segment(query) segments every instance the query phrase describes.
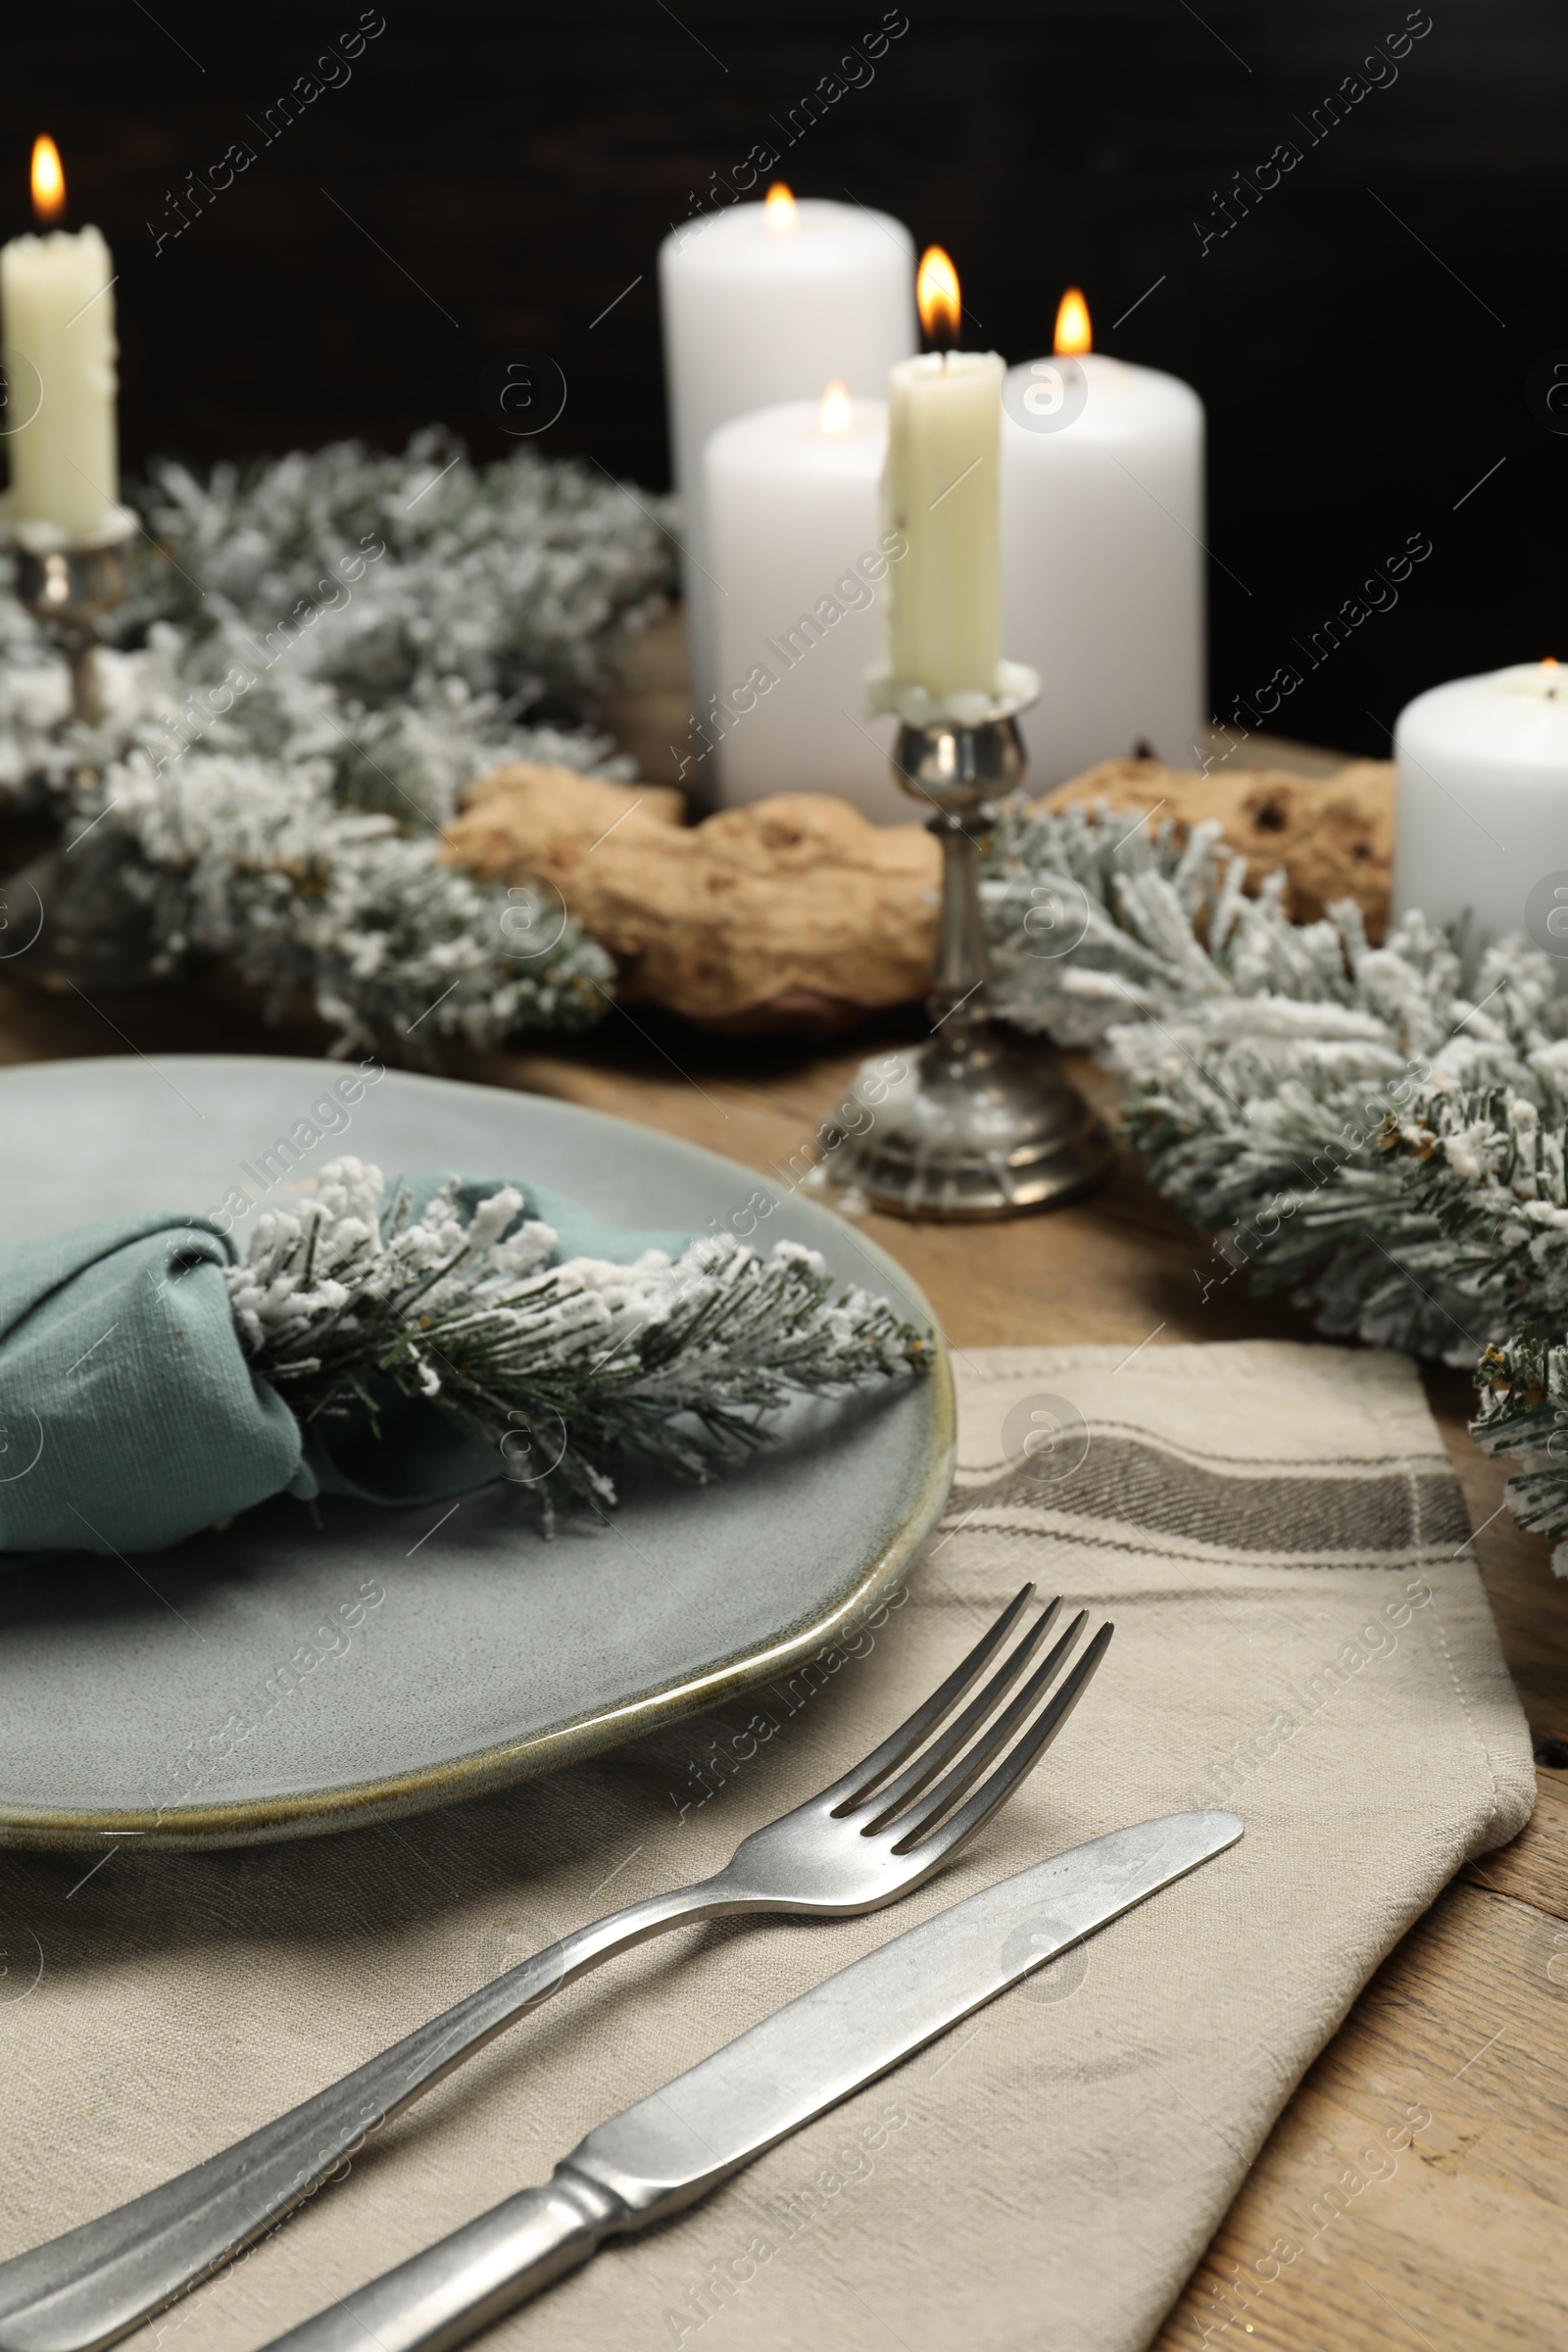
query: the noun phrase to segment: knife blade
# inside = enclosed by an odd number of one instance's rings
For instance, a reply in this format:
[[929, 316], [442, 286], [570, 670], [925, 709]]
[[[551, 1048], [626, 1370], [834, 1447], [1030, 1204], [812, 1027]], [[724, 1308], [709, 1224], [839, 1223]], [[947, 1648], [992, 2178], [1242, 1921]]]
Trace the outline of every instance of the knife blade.
[[1236, 1842], [1245, 1825], [1226, 1811], [1173, 1814], [1109, 1834], [1012, 1876], [940, 1912], [842, 1970], [648, 2096], [590, 2132], [543, 2186], [525, 2189], [273, 2341], [265, 2352], [446, 2352], [590, 2257], [608, 2236], [644, 2229], [692, 2204], [771, 2146], [910, 2056], [1010, 1985]]

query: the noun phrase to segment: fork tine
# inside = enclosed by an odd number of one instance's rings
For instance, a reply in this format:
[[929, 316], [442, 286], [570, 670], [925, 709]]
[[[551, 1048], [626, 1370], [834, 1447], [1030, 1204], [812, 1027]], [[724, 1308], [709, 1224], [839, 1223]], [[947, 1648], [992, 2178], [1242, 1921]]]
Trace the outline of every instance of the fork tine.
[[940, 1807], [933, 1805], [923, 1814], [921, 1824], [894, 1846], [894, 1852], [906, 1852], [924, 1838], [924, 1849], [935, 1862], [945, 1860], [965, 1843], [1037, 1764], [1067, 1720], [1102, 1662], [1115, 1629], [1109, 1621], [1099, 1630], [1083, 1655], [1033, 1727], [960, 1809], [927, 1837], [927, 1827]]
[[[1065, 1632], [999, 1717], [979, 1736], [967, 1753], [959, 1753], [957, 1741], [944, 1740], [940, 1763], [954, 1766], [918, 1808], [919, 1821], [928, 1826], [954, 1807], [965, 1790], [1034, 1714], [1046, 1690], [1051, 1687], [1087, 1622], [1087, 1610], [1080, 1610]], [[880, 1807], [876, 1821], [866, 1825], [865, 1835], [893, 1824], [902, 1807], [890, 1802]], [[899, 1824], [897, 1834], [902, 1837], [916, 1827], [913, 1818]]]
[[[1061, 1605], [1059, 1596], [1051, 1602], [956, 1721], [896, 1779], [882, 1787], [869, 1801], [875, 1811], [861, 1826], [862, 1835], [871, 1835], [890, 1823], [959, 1755], [971, 1740], [993, 1718], [1040, 1646]], [[1082, 1612], [1067, 1639], [1054, 1650], [1046, 1681], [1050, 1680], [1085, 1621]], [[1044, 1686], [1035, 1677], [1028, 1687], [1037, 1698]], [[982, 1750], [981, 1762], [993, 1751], [988, 1747]]]
[[1035, 1589], [1027, 1582], [972, 1649], [931, 1696], [866, 1757], [821, 1793], [836, 1813], [862, 1796], [899, 1764], [952, 1712], [1008, 1636]]

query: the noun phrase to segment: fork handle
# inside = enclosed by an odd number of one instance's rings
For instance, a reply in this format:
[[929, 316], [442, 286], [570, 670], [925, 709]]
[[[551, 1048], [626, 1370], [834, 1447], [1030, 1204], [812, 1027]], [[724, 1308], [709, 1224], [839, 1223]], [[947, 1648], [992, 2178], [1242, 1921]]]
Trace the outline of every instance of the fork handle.
[[684, 1922], [753, 1907], [728, 1891], [721, 1876], [624, 1908], [548, 1946], [283, 2115], [149, 2192], [0, 2265], [0, 2352], [91, 2352], [112, 2343], [242, 2248], [313, 2192], [374, 2133], [523, 2014], [616, 1953]]

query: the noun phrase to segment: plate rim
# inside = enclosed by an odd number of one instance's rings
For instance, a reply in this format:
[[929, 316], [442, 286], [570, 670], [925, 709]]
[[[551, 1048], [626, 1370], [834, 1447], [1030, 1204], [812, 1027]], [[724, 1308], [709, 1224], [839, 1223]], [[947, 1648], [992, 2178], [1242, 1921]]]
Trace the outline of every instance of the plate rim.
[[[870, 1236], [857, 1234], [857, 1246], [886, 1268], [934, 1335], [933, 1360], [927, 1375], [937, 1427], [919, 1485], [855, 1588], [792, 1634], [741, 1648], [676, 1684], [649, 1690], [567, 1724], [491, 1745], [458, 1759], [342, 1787], [191, 1807], [108, 1811], [19, 1805], [0, 1795], [0, 1848], [65, 1851], [107, 1850], [106, 1841], [122, 1838], [144, 1850], [195, 1850], [284, 1841], [416, 1814], [543, 1776], [665, 1727], [795, 1666], [871, 1611], [916, 1555], [941, 1515], [951, 1490], [956, 1455], [956, 1416], [953, 1370], [945, 1336], [920, 1284]], [[383, 1066], [385, 1075], [440, 1092], [451, 1087], [491, 1100], [513, 1096], [551, 1112], [649, 1138], [757, 1182], [760, 1172], [689, 1140], [593, 1106], [537, 1092]], [[0, 1086], [42, 1069], [79, 1069], [81, 1061], [109, 1062], [129, 1070], [137, 1059], [227, 1069], [335, 1069], [344, 1065], [302, 1055], [204, 1054], [54, 1056], [0, 1068]]]

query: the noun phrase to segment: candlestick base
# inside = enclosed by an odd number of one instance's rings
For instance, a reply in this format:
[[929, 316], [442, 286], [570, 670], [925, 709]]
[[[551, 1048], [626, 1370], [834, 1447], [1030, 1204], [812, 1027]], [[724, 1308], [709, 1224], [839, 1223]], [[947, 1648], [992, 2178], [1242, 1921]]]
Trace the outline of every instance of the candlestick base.
[[937, 1039], [913, 1055], [909, 1085], [892, 1090], [863, 1134], [847, 1142], [834, 1165], [834, 1182], [859, 1191], [871, 1207], [887, 1213], [951, 1222], [995, 1219], [1062, 1203], [1089, 1189], [1102, 1175], [1110, 1156], [1109, 1139], [1100, 1121], [1043, 1052], [1012, 1043], [991, 1026], [956, 1051]]
[[1011, 1038], [993, 1021], [988, 999], [989, 970], [976, 873], [976, 849], [995, 819], [990, 795], [1021, 783], [1027, 761], [1015, 718], [1008, 716], [970, 726], [949, 721], [901, 728], [892, 764], [900, 784], [933, 808], [930, 825], [944, 849], [943, 915], [936, 970], [927, 1004], [933, 1035], [891, 1083], [884, 1064], [875, 1084], [850, 1094], [866, 1118], [851, 1132], [844, 1123], [851, 1103], [829, 1124], [844, 1139], [831, 1158], [831, 1186], [857, 1191], [873, 1209], [954, 1223], [999, 1218], [1058, 1204], [1088, 1189], [1107, 1167], [1112, 1150], [1105, 1129], [1056, 1068], [1049, 1047]]

